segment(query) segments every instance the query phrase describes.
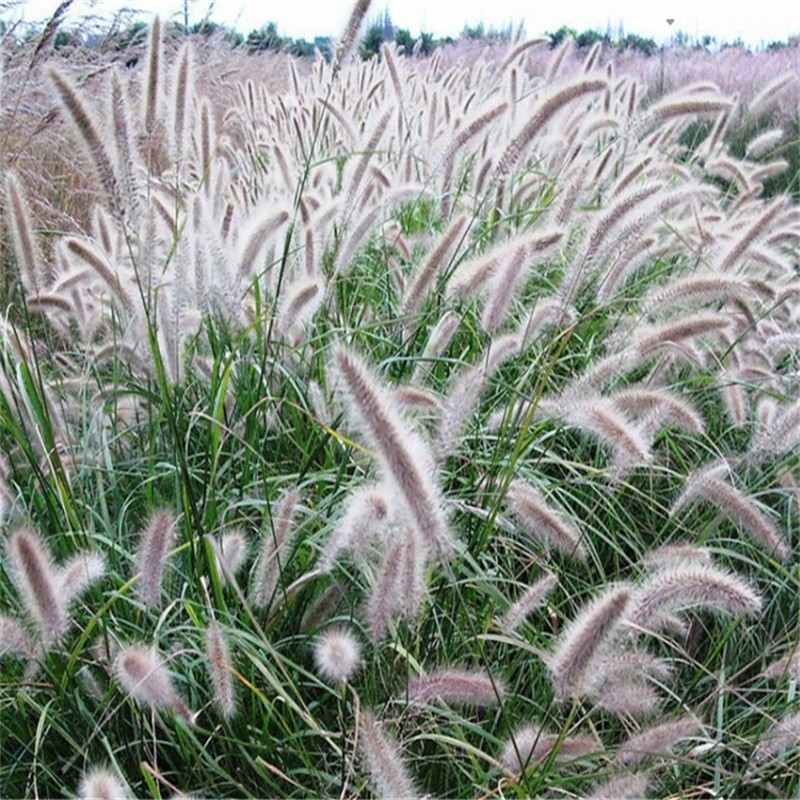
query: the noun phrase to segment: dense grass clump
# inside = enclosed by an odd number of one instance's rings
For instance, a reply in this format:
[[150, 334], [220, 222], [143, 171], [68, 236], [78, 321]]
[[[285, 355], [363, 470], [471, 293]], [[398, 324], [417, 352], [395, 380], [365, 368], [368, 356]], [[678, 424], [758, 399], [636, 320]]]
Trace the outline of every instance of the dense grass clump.
[[[799, 250], [800, 216], [790, 195], [763, 191], [786, 166], [760, 127], [743, 153], [725, 137], [740, 102], [706, 83], [656, 97], [594, 50], [576, 61], [567, 42], [541, 62], [535, 48], [511, 41], [507, 52], [456, 66], [400, 58], [392, 45], [366, 64], [349, 59], [367, 3], [358, 3], [334, 59], [304, 72], [288, 61], [288, 90], [271, 93], [253, 79], [220, 96], [206, 90], [191, 42], [172, 53], [155, 21], [146, 60], [129, 73], [112, 66], [89, 79], [68, 62], [43, 65], [42, 84], [58, 113], [92, 204], [74, 226], [42, 231], [40, 191], [11, 163], [4, 169], [9, 305], [0, 329], [0, 496], [4, 543], [0, 580], [0, 796], [25, 796], [561, 796], [565, 797], [788, 796], [798, 791], [797, 644]], [[762, 111], [797, 75], [757, 97]]]

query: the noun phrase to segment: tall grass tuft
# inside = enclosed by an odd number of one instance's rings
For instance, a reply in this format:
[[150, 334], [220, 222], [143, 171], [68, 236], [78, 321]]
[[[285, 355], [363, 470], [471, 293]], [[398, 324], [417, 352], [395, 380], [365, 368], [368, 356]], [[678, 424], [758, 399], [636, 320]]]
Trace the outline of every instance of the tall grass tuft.
[[332, 58], [232, 48], [219, 36], [186, 33], [157, 19], [138, 42], [118, 37], [92, 49], [58, 33], [65, 5], [38, 38], [9, 27], [1, 34], [0, 159], [5, 199], [0, 356], [0, 520], [7, 527], [5, 564], [0, 564], [0, 789], [2, 797], [97, 795], [228, 797], [491, 796], [638, 797], [796, 795], [796, 541], [799, 322], [796, 79], [783, 77], [796, 44], [758, 54], [665, 47], [656, 59], [568, 40], [552, 50], [512, 37], [409, 53], [389, 44], [371, 61], [353, 58], [372, 5], [358, 1]]

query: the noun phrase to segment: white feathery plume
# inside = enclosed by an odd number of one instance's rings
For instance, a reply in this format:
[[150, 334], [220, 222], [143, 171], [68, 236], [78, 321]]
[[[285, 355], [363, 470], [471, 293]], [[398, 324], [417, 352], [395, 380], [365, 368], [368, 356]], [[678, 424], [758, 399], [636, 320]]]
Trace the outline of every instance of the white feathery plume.
[[682, 740], [695, 735], [703, 729], [699, 720], [694, 715], [688, 715], [678, 719], [660, 723], [631, 736], [627, 740], [620, 748], [615, 758], [615, 763], [629, 768], [654, 756], [668, 756], [675, 745]]
[[797, 748], [800, 743], [800, 712], [792, 712], [773, 722], [762, 736], [755, 751], [755, 762], [762, 762], [778, 757], [788, 750]]
[[671, 515], [676, 513], [687, 504], [699, 498], [708, 500], [715, 504], [719, 511], [742, 528], [756, 541], [778, 559], [785, 559], [790, 553], [789, 547], [772, 518], [731, 484], [718, 476], [716, 467], [696, 470], [687, 480], [684, 490], [672, 506]]
[[391, 492], [385, 486], [375, 484], [359, 487], [352, 492], [347, 500], [344, 512], [334, 528], [319, 559], [319, 568], [326, 572], [332, 569], [336, 559], [341, 552], [350, 550], [358, 557], [363, 556], [370, 543], [382, 537], [393, 516]]
[[508, 774], [518, 774], [549, 759], [552, 755], [553, 762], [564, 762], [588, 755], [601, 749], [596, 741], [584, 735], [563, 735], [551, 733], [537, 725], [526, 725], [517, 729], [504, 745], [499, 759]]
[[127, 800], [130, 796], [115, 771], [109, 768], [95, 767], [88, 771], [83, 777], [78, 788], [78, 797], [82, 800]]
[[360, 666], [362, 657], [361, 645], [353, 633], [345, 628], [332, 628], [318, 635], [314, 643], [314, 662], [319, 673], [327, 680], [337, 683], [347, 683]]
[[55, 571], [56, 583], [60, 585], [65, 604], [68, 604], [91, 585], [101, 578], [105, 573], [106, 567], [104, 558], [96, 553], [80, 553], [69, 559]]
[[378, 797], [394, 800], [401, 798], [409, 800], [420, 796], [406, 767], [398, 755], [399, 749], [398, 744], [384, 731], [383, 727], [371, 712], [365, 709], [361, 714], [360, 740], [361, 751], [376, 789]]
[[33, 657], [35, 650], [34, 644], [26, 630], [18, 620], [0, 613], [0, 659], [7, 654], [17, 658], [28, 659]]
[[114, 671], [123, 689], [139, 704], [156, 709], [170, 709], [188, 721], [192, 721], [192, 715], [173, 685], [172, 678], [162, 659], [155, 649], [142, 645], [131, 645], [120, 650], [114, 662]]
[[646, 796], [650, 779], [647, 772], [641, 773], [625, 774], [610, 779], [593, 791], [591, 795], [587, 796], [586, 800], [641, 800]]
[[511, 634], [520, 627], [527, 617], [543, 603], [547, 596], [557, 584], [557, 580], [554, 575], [548, 573], [537, 580], [523, 593], [517, 601], [512, 604], [500, 620], [498, 624], [505, 634]]
[[214, 694], [214, 703], [224, 719], [230, 719], [236, 714], [236, 700], [230, 653], [226, 633], [218, 622], [214, 621], [207, 626], [205, 637], [205, 653], [208, 671], [212, 683]]
[[376, 450], [385, 476], [397, 489], [397, 495], [407, 509], [409, 516], [432, 552], [442, 555], [453, 551], [453, 540], [434, 479], [434, 460], [430, 450], [420, 435], [395, 407], [386, 388], [375, 378], [360, 357], [343, 347], [337, 347], [333, 355], [333, 367], [339, 379], [339, 388], [344, 393], [348, 412]]
[[66, 602], [58, 584], [56, 572], [49, 551], [38, 535], [29, 529], [21, 528], [11, 533], [8, 539], [8, 554], [14, 577], [21, 594], [26, 609], [35, 621], [43, 640], [47, 644], [58, 641], [65, 634], [67, 625]]
[[432, 366], [430, 362], [441, 354], [452, 339], [461, 323], [461, 317], [453, 311], [449, 310], [442, 314], [436, 324], [431, 330], [423, 352], [414, 367], [410, 381], [411, 384], [420, 385], [426, 381], [430, 373]]
[[248, 555], [249, 546], [245, 532], [237, 528], [218, 535], [205, 537], [211, 546], [216, 562], [221, 586], [234, 581], [236, 573], [243, 567]]
[[568, 556], [584, 560], [588, 555], [581, 541], [581, 534], [572, 522], [566, 518], [562, 512], [546, 502], [539, 490], [524, 481], [516, 480], [509, 485], [506, 500], [515, 517], [529, 535], [549, 548], [553, 548]]
[[411, 703], [421, 704], [440, 701], [450, 705], [466, 705], [483, 707], [493, 705], [501, 700], [507, 694], [504, 685], [496, 676], [490, 676], [487, 672], [450, 668], [444, 668], [412, 679], [407, 689], [407, 696]]
[[547, 656], [546, 661], [551, 673], [556, 696], [561, 699], [580, 697], [584, 693], [586, 680], [595, 658], [623, 620], [629, 607], [632, 591], [627, 585], [611, 586], [587, 604], [559, 637], [555, 650]]
[[755, 615], [761, 611], [763, 604], [761, 597], [745, 582], [727, 570], [708, 564], [689, 561], [667, 566], [651, 575], [634, 595], [629, 621], [632, 626], [650, 631], [659, 626], [664, 615], [696, 607], [703, 607], [734, 615], [740, 614]]
[[140, 600], [147, 609], [154, 609], [160, 606], [167, 558], [175, 533], [175, 518], [169, 509], [161, 509], [152, 514], [141, 534], [136, 556], [138, 577], [137, 592]]
[[272, 506], [268, 527], [263, 536], [261, 550], [256, 567], [252, 593], [253, 603], [257, 608], [268, 609], [273, 601], [273, 596], [277, 587], [280, 574], [283, 567], [282, 561], [285, 557], [292, 540], [291, 535], [293, 531], [295, 515], [300, 498], [298, 488], [291, 485]]

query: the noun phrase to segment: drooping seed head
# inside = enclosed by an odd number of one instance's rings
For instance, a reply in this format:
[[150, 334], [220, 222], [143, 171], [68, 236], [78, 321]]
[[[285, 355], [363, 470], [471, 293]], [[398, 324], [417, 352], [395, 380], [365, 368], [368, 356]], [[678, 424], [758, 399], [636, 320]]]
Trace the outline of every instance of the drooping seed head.
[[35, 621], [45, 643], [58, 641], [66, 631], [67, 621], [64, 598], [58, 587], [55, 570], [48, 550], [37, 534], [26, 528], [15, 530], [10, 536], [8, 543], [8, 552], [15, 579], [18, 585], [26, 608]]

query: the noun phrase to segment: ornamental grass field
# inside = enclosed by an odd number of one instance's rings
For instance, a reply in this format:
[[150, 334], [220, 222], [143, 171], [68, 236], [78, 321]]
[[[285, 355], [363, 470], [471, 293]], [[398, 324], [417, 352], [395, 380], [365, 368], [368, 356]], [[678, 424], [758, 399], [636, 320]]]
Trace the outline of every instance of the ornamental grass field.
[[361, 1], [330, 60], [241, 55], [212, 44], [168, 36], [157, 19], [137, 61], [51, 52], [52, 29], [24, 48], [4, 38], [0, 123], [3, 210], [0, 342], [0, 797], [21, 797], [390, 797], [494, 798], [791, 797], [800, 793], [800, 578], [800, 214], [798, 210], [800, 47], [786, 47], [782, 69], [735, 94], [706, 78], [675, 79], [672, 54], [652, 62], [650, 76], [610, 50], [513, 38], [480, 53], [439, 50], [426, 59], [387, 46], [366, 62], [352, 56], [368, 2]]

